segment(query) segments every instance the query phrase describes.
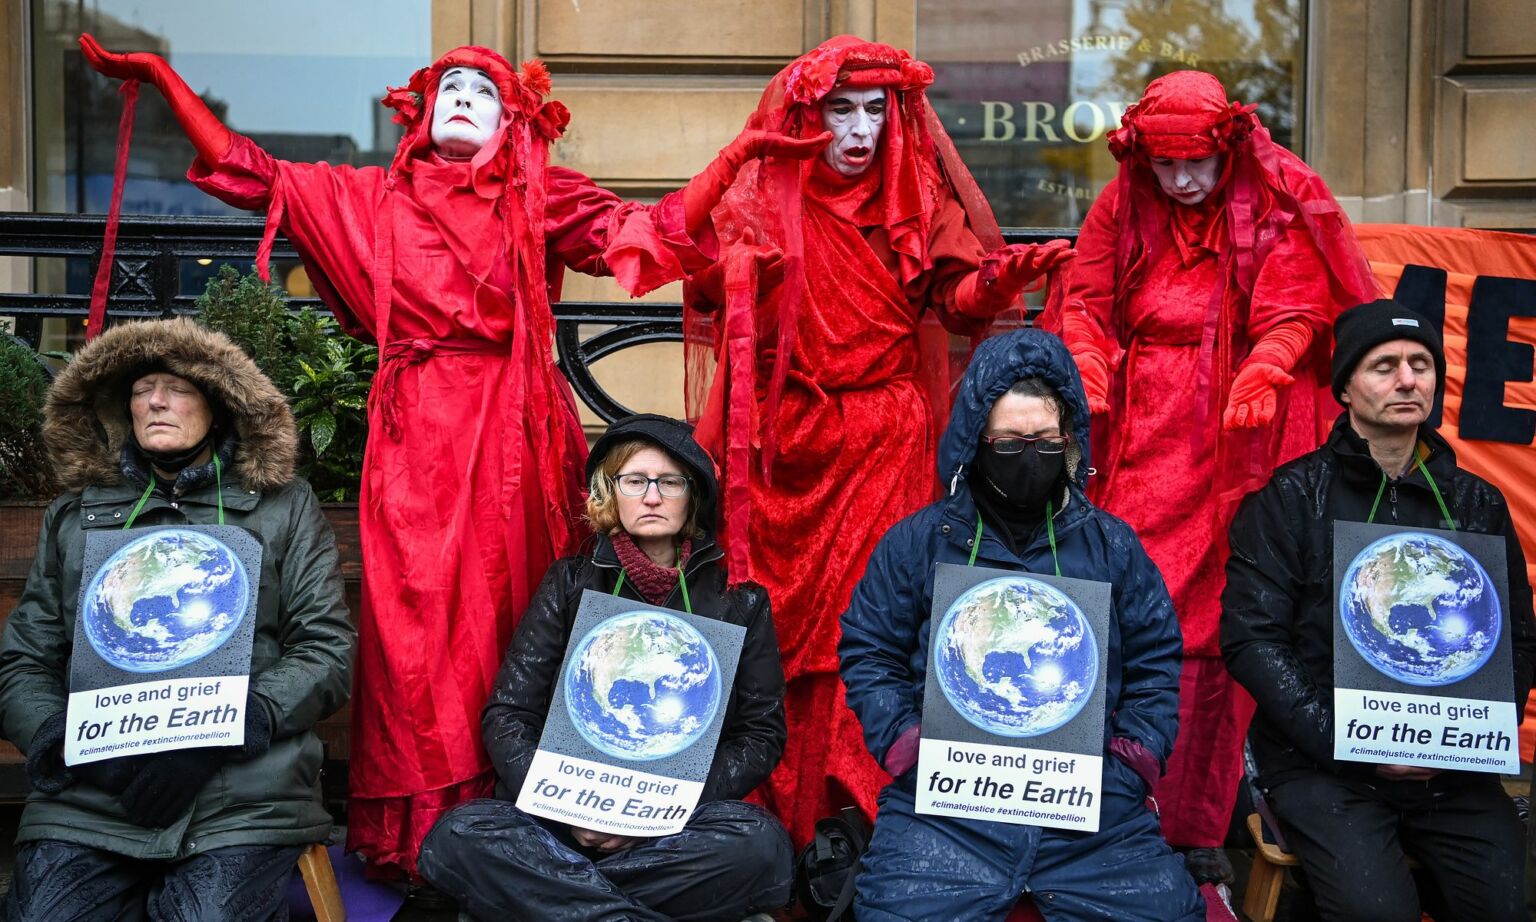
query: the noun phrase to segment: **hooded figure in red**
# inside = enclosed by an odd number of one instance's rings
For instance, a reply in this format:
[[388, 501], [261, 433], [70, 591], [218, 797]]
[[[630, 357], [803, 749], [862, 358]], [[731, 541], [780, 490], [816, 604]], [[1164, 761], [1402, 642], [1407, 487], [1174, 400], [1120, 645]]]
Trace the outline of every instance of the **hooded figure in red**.
[[[481, 743], [480, 713], [517, 620], [552, 560], [574, 552], [585, 533], [579, 518], [586, 446], [570, 390], [553, 363], [551, 301], [564, 268], [611, 276], [637, 295], [710, 264], [714, 239], [707, 217], [738, 165], [754, 155], [785, 151], [758, 135], [738, 139], [693, 185], [650, 206], [622, 201], [575, 171], [548, 165], [548, 148], [569, 119], [563, 104], [543, 101], [550, 84], [542, 63], [530, 62], [519, 73], [498, 53], [479, 47], [456, 48], [385, 97], [406, 131], [389, 169], [281, 162], [221, 124], [162, 58], [146, 54], [112, 55], [86, 35], [80, 40], [88, 61], [108, 76], [153, 83], [165, 95], [200, 154], [188, 176], [202, 189], [239, 208], [268, 211], [268, 232], [257, 262], [262, 269], [279, 226], [299, 253], [316, 289], [348, 333], [381, 345], [380, 369], [369, 401], [369, 435], [359, 511], [364, 577], [350, 760], [349, 845], [385, 873], [413, 873], [420, 842], [440, 814], [462, 801], [490, 794], [494, 776]], [[788, 146], [814, 154], [819, 142]]]
[[1239, 498], [1266, 481], [1276, 466], [1316, 447], [1336, 413], [1328, 388], [1331, 322], [1341, 309], [1376, 297], [1368, 267], [1346, 218], [1318, 175], [1272, 140], [1249, 106], [1229, 102], [1219, 80], [1207, 73], [1183, 70], [1154, 80], [1108, 139], [1120, 173], [1088, 211], [1068, 281], [1042, 318], [1042, 326], [1063, 336], [1077, 361], [1093, 408], [1099, 475], [1092, 483], [1094, 502], [1131, 524], [1168, 583], [1184, 636], [1179, 735], [1166, 775], [1156, 789], [1165, 835], [1175, 845], [1205, 848], [1222, 844], [1242, 772], [1241, 748], [1253, 702], [1225, 673], [1217, 643], [1227, 526]]
[[833, 132], [822, 156], [809, 161], [769, 161], [743, 169], [713, 216], [722, 247], [719, 265], [694, 277], [687, 288], [689, 414], [699, 419], [698, 440], [722, 462], [730, 572], [768, 587], [786, 674], [789, 737], [784, 757], [762, 794], [799, 843], [809, 839], [815, 819], [855, 802], [868, 813], [887, 776], [869, 756], [837, 675], [838, 620], [877, 540], [893, 523], [933, 500], [936, 418], [944, 418], [951, 367], [950, 333], [979, 338], [998, 314], [1014, 305], [1024, 287], [1071, 253], [1064, 245], [1002, 247], [993, 215], [925, 99], [932, 69], [893, 47], [841, 35], [795, 61], [773, 79], [746, 128], [802, 138]]

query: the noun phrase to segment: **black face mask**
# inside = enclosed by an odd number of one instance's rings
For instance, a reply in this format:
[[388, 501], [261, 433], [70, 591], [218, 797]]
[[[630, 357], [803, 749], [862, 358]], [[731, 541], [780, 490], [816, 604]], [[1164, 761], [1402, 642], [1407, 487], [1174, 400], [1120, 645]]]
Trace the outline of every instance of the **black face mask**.
[[979, 479], [997, 501], [1022, 511], [1033, 512], [1041, 510], [1047, 500], [1056, 500], [1065, 467], [1065, 452], [1053, 454], [1041, 454], [1033, 444], [1020, 453], [1007, 455], [997, 454], [985, 442], [979, 446], [976, 460]]

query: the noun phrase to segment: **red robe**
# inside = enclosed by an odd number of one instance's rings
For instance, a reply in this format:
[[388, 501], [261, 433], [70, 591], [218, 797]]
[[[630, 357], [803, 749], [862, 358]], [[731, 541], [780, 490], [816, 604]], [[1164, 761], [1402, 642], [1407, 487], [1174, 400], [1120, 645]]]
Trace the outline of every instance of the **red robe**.
[[[492, 771], [480, 742], [480, 712], [514, 628], [550, 562], [577, 549], [585, 443], [570, 390], [553, 366], [551, 343], [535, 335], [542, 320], [517, 298], [495, 203], [469, 188], [470, 165], [426, 155], [390, 190], [384, 169], [281, 162], [239, 136], [220, 163], [196, 163], [190, 176], [202, 189], [239, 208], [264, 209], [281, 183], [284, 232], [298, 250], [314, 285], [348, 333], [381, 343], [381, 367], [369, 402], [369, 434], [359, 513], [364, 577], [353, 713], [348, 844], [376, 864], [413, 872], [421, 840], [441, 813], [463, 800], [491, 793]], [[574, 171], [551, 167], [547, 172], [544, 235], [553, 275], [563, 265], [593, 275], [616, 275], [632, 293], [648, 290], [707, 264], [685, 231], [679, 196], [649, 207], [622, 201]], [[373, 287], [383, 279], [391, 288], [381, 299]], [[387, 305], [388, 318], [376, 316], [375, 304]]]
[[[880, 188], [878, 171], [853, 184], [835, 178], [818, 162], [803, 196], [806, 283], [782, 399], [773, 418], [761, 418], [759, 436], [768, 425], [776, 427], [777, 445], [770, 486], [754, 458], [750, 482], [750, 576], [768, 589], [787, 680], [786, 712], [790, 729], [783, 759], [760, 794], [799, 843], [810, 839], [816, 820], [854, 802], [872, 816], [878, 791], [890, 779], [867, 752], [858, 720], [846, 706], [838, 669], [839, 619], [876, 543], [893, 524], [932, 501], [936, 491], [935, 445], [944, 421], [935, 417], [930, 397], [931, 364], [948, 364], [947, 340], [938, 350], [921, 348], [919, 330], [929, 309], [954, 332], [971, 333], [985, 322], [956, 312], [953, 301], [959, 280], [977, 268], [985, 254], [957, 201], [941, 188], [932, 211], [926, 249], [932, 265], [904, 286], [898, 279], [901, 263], [879, 209], [868, 207]], [[759, 355], [759, 386], [770, 379], [771, 351]], [[767, 409], [760, 391], [759, 412]]]
[[[1300, 218], [1287, 225], [1256, 271], [1251, 298], [1235, 284], [1218, 285], [1226, 246], [1224, 188], [1195, 208], [1159, 210], [1161, 242], [1147, 253], [1139, 284], [1127, 293], [1115, 278], [1120, 226], [1120, 183], [1111, 183], [1090, 209], [1080, 235], [1064, 301], [1081, 304], [1109, 343], [1124, 354], [1112, 383], [1108, 418], [1096, 421], [1093, 437], [1097, 475], [1089, 481], [1092, 500], [1133, 527], [1167, 583], [1183, 631], [1185, 658], [1181, 684], [1179, 736], [1165, 776], [1155, 790], [1166, 838], [1174, 845], [1212, 847], [1224, 839], [1241, 772], [1241, 747], [1254, 703], [1226, 672], [1217, 642], [1228, 523], [1242, 492], [1262, 483], [1274, 466], [1313, 449], [1336, 413], [1329, 411], [1327, 364], [1330, 324], [1338, 309], [1327, 263]], [[1314, 329], [1313, 348], [1292, 372], [1297, 382], [1281, 391], [1276, 419], [1265, 431], [1220, 431], [1227, 389], [1249, 348], [1279, 323], [1302, 319]], [[1215, 350], [1209, 392], [1200, 389], [1202, 336], [1216, 289], [1231, 333]], [[1049, 313], [1044, 325], [1060, 332]]]

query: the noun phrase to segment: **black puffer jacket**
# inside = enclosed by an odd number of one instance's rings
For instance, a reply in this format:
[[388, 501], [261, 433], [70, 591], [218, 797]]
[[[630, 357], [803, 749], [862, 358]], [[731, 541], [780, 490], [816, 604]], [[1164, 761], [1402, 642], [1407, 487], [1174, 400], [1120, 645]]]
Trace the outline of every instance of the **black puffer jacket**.
[[[497, 797], [516, 800], [537, 747], [584, 588], [611, 594], [622, 570], [610, 540], [601, 536], [592, 555], [559, 560], [551, 567], [518, 626], [482, 717], [483, 740], [498, 777]], [[784, 679], [766, 590], [752, 583], [727, 590], [721, 549], [707, 538], [698, 540], [684, 570], [694, 614], [746, 627], [747, 631], [716, 754], [700, 802], [742, 798], [765, 779], [781, 758], [786, 737], [786, 721], [783, 707]], [[684, 602], [676, 588], [664, 606], [681, 610]], [[640, 599], [627, 581], [620, 596]]]
[[[1255, 698], [1258, 709], [1250, 730], [1250, 741], [1264, 784], [1277, 783], [1288, 772], [1316, 768], [1347, 774], [1370, 772], [1372, 766], [1333, 762], [1333, 520], [1366, 521], [1382, 481], [1382, 471], [1342, 414], [1324, 446], [1278, 469], [1268, 485], [1245, 499], [1231, 525], [1227, 583], [1222, 599], [1221, 646], [1229, 671]], [[1516, 707], [1522, 710], [1536, 664], [1536, 630], [1524, 557], [1505, 500], [1496, 487], [1458, 467], [1450, 444], [1427, 427], [1419, 435], [1429, 452], [1426, 463], [1459, 530], [1506, 537]], [[1428, 483], [1416, 465], [1409, 473], [1387, 485], [1374, 521], [1380, 524], [1442, 528], [1447, 527]]]

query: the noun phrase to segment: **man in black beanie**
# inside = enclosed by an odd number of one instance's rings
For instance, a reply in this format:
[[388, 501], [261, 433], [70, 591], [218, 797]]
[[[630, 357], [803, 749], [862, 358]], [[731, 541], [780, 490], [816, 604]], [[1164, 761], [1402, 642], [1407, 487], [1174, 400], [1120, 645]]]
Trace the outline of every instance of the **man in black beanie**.
[[1245, 499], [1231, 525], [1227, 583], [1222, 599], [1221, 646], [1228, 669], [1258, 702], [1249, 740], [1262, 788], [1288, 846], [1303, 864], [1325, 920], [1419, 920], [1421, 906], [1406, 856], [1417, 858], [1437, 885], [1436, 919], [1525, 920], [1521, 879], [1524, 834], [1512, 802], [1494, 774], [1334, 761], [1332, 524], [1336, 519], [1503, 535], [1507, 549], [1509, 606], [1517, 713], [1523, 711], [1536, 663], [1536, 630], [1524, 558], [1505, 500], [1496, 487], [1457, 466], [1452, 447], [1426, 422], [1445, 383], [1442, 337], [1430, 320], [1389, 299], [1350, 308], [1336, 319], [1332, 387], [1344, 410], [1324, 446], [1278, 469], [1265, 487]]

